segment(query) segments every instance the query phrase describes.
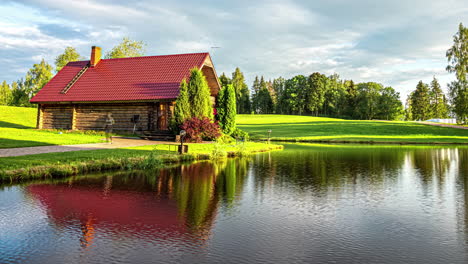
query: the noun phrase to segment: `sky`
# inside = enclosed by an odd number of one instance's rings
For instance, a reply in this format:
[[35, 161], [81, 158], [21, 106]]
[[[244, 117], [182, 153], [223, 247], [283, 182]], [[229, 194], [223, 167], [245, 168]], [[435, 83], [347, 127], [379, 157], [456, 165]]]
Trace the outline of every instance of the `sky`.
[[203, 0], [195, 1], [61, 0], [27, 0], [15, 1], [1, 0], [0, 5], [0, 81], [12, 82], [23, 77], [31, 66], [43, 58], [52, 65], [56, 57], [68, 46], [74, 46], [84, 58], [89, 59], [91, 45], [102, 46], [104, 54], [126, 37], [147, 43], [145, 55], [156, 55], [210, 51], [218, 74], [224, 72], [229, 75], [238, 67], [243, 71], [249, 87], [257, 74], [269, 79], [280, 77], [289, 78], [299, 74], [308, 75], [314, 72], [329, 74], [338, 73], [342, 79], [352, 79], [356, 82], [375, 81], [395, 88], [404, 100], [409, 92], [414, 90], [419, 80], [429, 83], [435, 75], [444, 89], [455, 76], [446, 72], [447, 61], [445, 54], [450, 47], [460, 22], [468, 26], [468, 5], [465, 0], [430, 1], [426, 0], [372, 0], [326, 0], [304, 1], [278, 0], [262, 1], [211, 1]]

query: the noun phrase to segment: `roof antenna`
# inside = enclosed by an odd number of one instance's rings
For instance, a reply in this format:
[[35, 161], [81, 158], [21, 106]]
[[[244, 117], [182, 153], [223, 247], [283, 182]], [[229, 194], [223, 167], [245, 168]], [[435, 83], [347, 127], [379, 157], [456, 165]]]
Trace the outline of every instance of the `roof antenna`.
[[218, 46], [211, 46], [213, 47], [209, 47], [213, 50], [212, 54], [214, 55], [214, 49], [218, 49], [222, 47]]

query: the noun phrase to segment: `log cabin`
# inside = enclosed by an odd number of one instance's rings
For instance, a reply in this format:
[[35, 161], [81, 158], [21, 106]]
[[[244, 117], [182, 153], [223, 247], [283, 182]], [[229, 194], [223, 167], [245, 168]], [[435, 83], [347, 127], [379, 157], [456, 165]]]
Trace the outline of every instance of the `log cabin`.
[[31, 103], [38, 104], [37, 129], [94, 130], [104, 130], [107, 113], [112, 113], [115, 122], [114, 129], [115, 133], [133, 133], [150, 135], [165, 134], [170, 133], [170, 121], [173, 115], [175, 101], [178, 96], [180, 83], [184, 78], [188, 78], [192, 67], [198, 67], [204, 75], [210, 88], [213, 105], [220, 88], [220, 84], [212, 61], [209, 53], [199, 53], [108, 59], [101, 59], [101, 47], [92, 46], [90, 61], [71, 61], [64, 67], [31, 99]]

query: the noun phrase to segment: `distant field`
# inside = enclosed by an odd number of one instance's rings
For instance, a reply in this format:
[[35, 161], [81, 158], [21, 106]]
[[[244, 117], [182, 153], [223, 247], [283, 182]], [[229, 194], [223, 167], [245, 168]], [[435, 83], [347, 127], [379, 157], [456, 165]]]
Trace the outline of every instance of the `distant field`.
[[0, 106], [0, 148], [9, 148], [52, 145], [58, 145], [79, 144], [101, 142], [102, 135], [87, 135], [80, 133], [64, 133], [60, 134], [59, 131], [45, 131], [35, 130], [37, 110], [36, 108], [15, 107], [5, 106]]
[[248, 132], [253, 139], [265, 139], [268, 135], [267, 131], [272, 129], [271, 138], [275, 140], [321, 141], [340, 142], [347, 141], [345, 142], [406, 143], [464, 143], [468, 144], [468, 130], [425, 125], [414, 122], [384, 121], [350, 120], [304, 116], [284, 115], [237, 115], [237, 121], [238, 127]]

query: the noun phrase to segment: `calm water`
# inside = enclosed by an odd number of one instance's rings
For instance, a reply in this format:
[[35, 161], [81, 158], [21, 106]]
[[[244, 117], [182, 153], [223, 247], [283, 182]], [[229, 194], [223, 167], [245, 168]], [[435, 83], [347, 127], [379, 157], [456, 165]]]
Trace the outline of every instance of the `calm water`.
[[261, 154], [249, 159], [230, 160], [214, 163], [202, 162], [191, 165], [144, 172], [103, 174], [20, 186], [0, 187], [0, 263], [270, 263], [467, 263], [468, 256], [468, 148], [444, 147], [438, 148], [416, 147], [387, 147], [290, 144], [285, 151]]

